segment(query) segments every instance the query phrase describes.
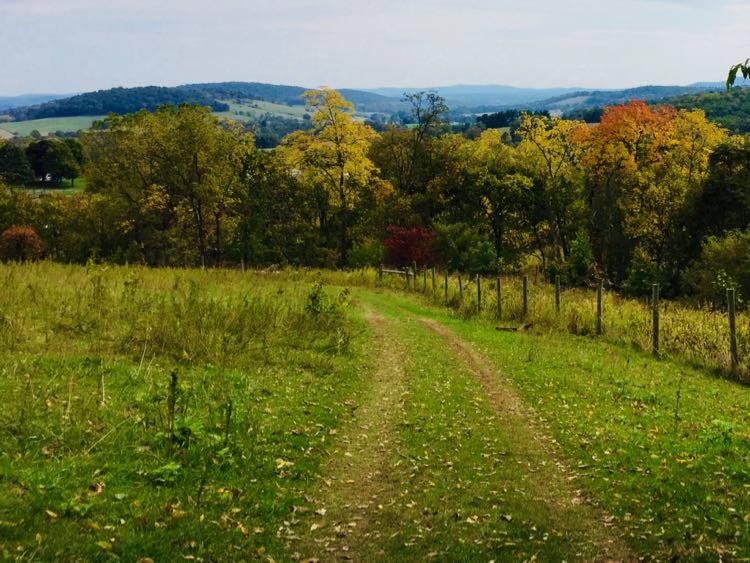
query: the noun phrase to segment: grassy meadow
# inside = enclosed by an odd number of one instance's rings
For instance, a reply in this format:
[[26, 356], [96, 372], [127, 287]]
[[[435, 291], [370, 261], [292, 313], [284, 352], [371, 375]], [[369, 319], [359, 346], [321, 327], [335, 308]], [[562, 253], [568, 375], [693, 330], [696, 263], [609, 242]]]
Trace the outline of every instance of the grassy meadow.
[[261, 118], [268, 113], [281, 117], [302, 120], [303, 116], [309, 113], [305, 105], [294, 106], [259, 100], [249, 100], [242, 103], [238, 103], [228, 100], [221, 100], [230, 106], [230, 110], [226, 112], [219, 112], [215, 114], [221, 117], [231, 118], [236, 121], [246, 121]]
[[94, 122], [105, 118], [107, 116], [76, 116], [72, 117], [48, 118], [15, 122], [0, 123], [0, 129], [11, 136], [16, 135], [23, 137], [30, 135], [32, 131], [37, 130], [43, 136], [59, 131], [66, 132], [76, 132], [80, 130], [88, 130]]
[[[478, 306], [476, 278], [464, 276], [459, 284], [458, 275], [450, 274], [446, 283], [444, 272], [436, 272], [434, 290], [431, 271], [419, 271], [415, 285], [411, 275], [407, 287], [404, 277], [386, 273], [380, 281], [377, 271], [373, 269], [349, 272], [319, 273], [326, 282], [404, 290], [419, 296], [424, 303], [447, 307], [457, 318], [495, 321], [504, 327], [515, 327], [530, 323], [532, 332], [544, 334], [553, 333], [595, 337], [599, 340], [625, 345], [639, 351], [650, 351], [652, 321], [650, 300], [629, 298], [610, 291], [603, 291], [603, 335], [596, 336], [596, 294], [594, 289], [576, 288], [562, 288], [560, 312], [556, 311], [554, 287], [540, 277], [528, 277], [527, 314], [523, 314], [522, 279], [517, 276], [503, 276], [500, 281], [501, 291], [501, 309], [498, 317], [497, 283], [495, 278], [482, 278], [481, 283], [481, 307]], [[663, 299], [660, 303], [660, 355], [704, 368], [722, 377], [736, 377], [746, 381], [750, 376], [750, 316], [739, 310], [736, 318], [739, 365], [735, 374], [728, 373], [731, 364], [727, 312]]]
[[0, 267], [3, 290], [0, 302], [0, 392], [7, 404], [0, 417], [0, 554], [4, 559], [37, 560], [102, 559], [114, 555], [127, 559], [171, 560], [179, 556], [209, 559], [278, 551], [285, 540], [276, 531], [302, 500], [328, 443], [330, 431], [351, 411], [345, 402], [359, 387], [355, 337], [363, 328], [356, 316], [345, 316], [347, 296], [328, 296], [317, 286], [234, 273], [93, 267], [87, 268], [39, 264]]
[[[722, 315], [667, 305], [662, 315], [665, 356], [657, 360], [648, 351], [648, 306], [606, 294], [604, 336], [591, 339], [594, 311], [592, 292], [568, 290], [557, 316], [551, 290], [542, 283], [530, 284], [528, 317], [521, 319], [519, 286], [503, 278], [503, 316], [498, 323], [489, 279], [479, 315], [469, 283], [460, 301], [456, 278], [449, 279], [449, 307], [444, 307], [442, 279], [403, 292], [403, 278], [377, 279], [377, 272], [252, 272], [42, 264], [0, 264], [0, 392], [6, 404], [0, 415], [0, 557], [7, 560], [301, 560], [305, 558], [406, 561], [425, 559], [475, 561], [642, 559], [723, 560], [750, 556], [750, 493], [746, 484], [750, 447], [750, 389], [705, 366], [724, 360]], [[524, 322], [535, 323], [525, 332], [497, 332], [496, 327]]]

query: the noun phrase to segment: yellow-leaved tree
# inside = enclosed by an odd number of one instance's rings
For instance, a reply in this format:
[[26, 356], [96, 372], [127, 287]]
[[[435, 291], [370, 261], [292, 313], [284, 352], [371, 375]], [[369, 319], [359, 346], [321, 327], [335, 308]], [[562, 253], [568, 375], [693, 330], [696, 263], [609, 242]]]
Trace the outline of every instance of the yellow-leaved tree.
[[546, 264], [545, 245], [549, 250], [551, 259], [555, 261], [568, 258], [571, 240], [574, 236], [582, 212], [581, 201], [581, 184], [574, 162], [574, 145], [572, 141], [575, 131], [585, 126], [582, 122], [524, 114], [521, 118], [517, 132], [521, 139], [517, 152], [526, 169], [525, 174], [534, 179], [538, 187], [533, 213], [532, 227], [544, 263]]
[[378, 135], [372, 128], [354, 119], [355, 113], [353, 105], [344, 99], [339, 92], [329, 88], [305, 92], [306, 105], [312, 110], [312, 129], [307, 131], [297, 131], [286, 136], [277, 150], [291, 174], [297, 179], [304, 188], [314, 190], [322, 237], [335, 237], [338, 251], [338, 266], [344, 266], [351, 243], [350, 231], [356, 218], [356, 207], [366, 193], [381, 186], [377, 178], [377, 169], [368, 156], [370, 145]]

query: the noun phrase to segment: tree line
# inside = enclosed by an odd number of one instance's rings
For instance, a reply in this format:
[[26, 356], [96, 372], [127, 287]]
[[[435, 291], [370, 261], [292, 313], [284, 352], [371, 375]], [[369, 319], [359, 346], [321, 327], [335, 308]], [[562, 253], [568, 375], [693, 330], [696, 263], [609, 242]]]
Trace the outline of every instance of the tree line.
[[435, 93], [414, 93], [405, 98], [412, 110], [413, 126], [386, 125], [380, 133], [356, 117], [353, 106], [332, 89], [308, 91], [304, 99], [312, 111], [310, 129], [288, 133], [274, 150], [259, 150], [252, 135], [236, 124], [218, 119], [207, 108], [183, 105], [111, 117], [80, 137], [87, 187], [81, 193], [31, 195], [23, 190], [0, 187], [0, 231], [19, 225], [35, 229], [49, 257], [80, 263], [91, 259], [154, 265], [298, 265], [322, 267], [353, 267], [418, 260], [421, 266], [437, 264], [471, 273], [514, 272], [533, 265], [574, 285], [602, 278], [614, 286], [635, 293], [650, 291], [651, 283], [659, 283], [667, 294], [694, 292], [707, 299], [722, 294], [727, 286], [737, 286], [746, 296], [750, 288], [746, 265], [750, 241], [750, 145], [707, 120], [702, 111], [650, 106], [637, 101], [604, 109], [599, 126], [543, 115], [521, 114], [512, 136], [492, 128], [470, 136], [450, 132], [444, 100]]

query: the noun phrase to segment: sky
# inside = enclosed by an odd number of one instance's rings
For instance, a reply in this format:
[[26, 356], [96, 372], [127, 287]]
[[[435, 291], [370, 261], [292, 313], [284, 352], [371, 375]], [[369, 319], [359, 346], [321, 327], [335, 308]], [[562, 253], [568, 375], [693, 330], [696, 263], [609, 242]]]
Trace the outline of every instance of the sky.
[[251, 81], [316, 87], [326, 85], [338, 88], [431, 87], [459, 84], [503, 84], [524, 87], [622, 88], [650, 84], [686, 84], [698, 81], [723, 81], [729, 66], [750, 56], [750, 0], [202, 0], [0, 0], [0, 96], [27, 93], [73, 93], [120, 86], [173, 85], [198, 82]]

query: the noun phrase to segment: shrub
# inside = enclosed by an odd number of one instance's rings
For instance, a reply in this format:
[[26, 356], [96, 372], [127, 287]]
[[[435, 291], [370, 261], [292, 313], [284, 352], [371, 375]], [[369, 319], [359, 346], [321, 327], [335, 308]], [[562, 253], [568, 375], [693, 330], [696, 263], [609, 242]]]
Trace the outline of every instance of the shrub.
[[15, 226], [4, 230], [0, 236], [0, 258], [4, 260], [12, 260], [21, 261], [34, 260], [39, 258], [43, 255], [44, 249], [44, 245], [41, 239], [32, 227], [24, 226]]
[[356, 268], [376, 267], [383, 263], [385, 256], [385, 246], [379, 241], [372, 239], [365, 239], [363, 242], [355, 246], [347, 255], [347, 263], [349, 267]]
[[589, 285], [592, 280], [596, 277], [596, 264], [592, 247], [588, 235], [584, 232], [579, 232], [575, 239], [570, 243], [570, 252], [566, 261], [557, 261], [553, 262], [548, 266], [546, 271], [548, 279], [554, 282], [555, 276], [560, 275], [562, 283], [566, 285], [581, 286]]
[[414, 262], [421, 266], [434, 265], [435, 259], [433, 248], [433, 243], [436, 233], [430, 229], [422, 228], [412, 228], [388, 227], [389, 236], [383, 243], [386, 249], [386, 262], [390, 265], [401, 267], [409, 266]]
[[692, 266], [684, 273], [683, 278], [684, 283], [699, 299], [712, 302], [716, 307], [723, 307], [726, 301], [726, 290], [730, 288], [737, 289], [742, 299], [750, 294], [750, 231], [732, 231], [721, 237], [713, 236], [707, 238], [704, 242], [700, 256]]
[[626, 292], [632, 295], [642, 296], [646, 296], [651, 294], [653, 284], [658, 284], [662, 295], [666, 296], [672, 293], [672, 285], [670, 277], [668, 273], [658, 267], [656, 263], [642, 249], [637, 248], [634, 253], [628, 273], [628, 277], [623, 288]]

